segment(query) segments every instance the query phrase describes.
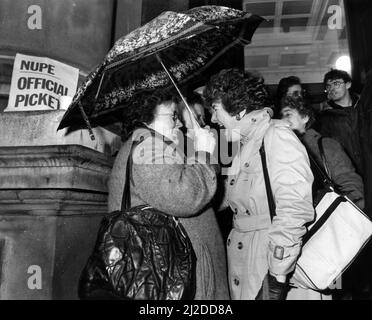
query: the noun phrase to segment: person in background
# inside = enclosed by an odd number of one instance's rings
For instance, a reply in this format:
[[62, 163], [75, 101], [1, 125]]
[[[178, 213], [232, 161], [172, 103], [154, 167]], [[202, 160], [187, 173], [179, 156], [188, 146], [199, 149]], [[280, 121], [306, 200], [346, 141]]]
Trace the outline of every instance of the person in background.
[[[186, 100], [189, 106], [191, 107], [196, 119], [200, 126], [200, 127], [204, 127], [206, 125], [205, 120], [205, 114], [204, 103], [203, 99], [201, 95], [195, 92], [193, 92], [186, 96]], [[180, 103], [180, 107], [182, 116], [181, 120], [186, 128], [189, 129], [193, 129], [193, 119], [190, 114], [186, 107], [185, 108], [184, 103], [183, 101]]]
[[[188, 228], [188, 232], [191, 238], [199, 239], [199, 243], [202, 243], [205, 247], [198, 251], [208, 252], [210, 254], [199, 257], [199, 265], [204, 267], [197, 275], [199, 282], [207, 280], [212, 283], [216, 283], [215, 299], [220, 300], [221, 299], [225, 300], [230, 299], [227, 277], [227, 263], [225, 246], [217, 217], [213, 207], [213, 199], [205, 208], [203, 212], [192, 219], [192, 228]], [[210, 129], [205, 124], [204, 102], [202, 98], [199, 94], [193, 92], [186, 96], [186, 100], [194, 115], [190, 114], [183, 101], [179, 102], [178, 109], [181, 116], [180, 119], [184, 126], [181, 128], [184, 135], [184, 139], [179, 138], [180, 144], [177, 146], [182, 149], [182, 140], [184, 149], [179, 152], [183, 151], [186, 159], [192, 159], [195, 155], [195, 145], [196, 121], [203, 128]], [[214, 275], [213, 277], [205, 271], [213, 268]]]
[[[224, 204], [230, 206], [234, 213], [233, 226], [227, 241], [228, 265], [228, 277], [232, 300], [284, 300], [288, 294], [288, 299], [303, 298], [303, 294], [298, 295], [301, 290], [307, 292], [311, 290], [289, 289], [289, 278], [294, 269], [301, 250], [302, 238], [306, 232], [306, 224], [314, 219], [314, 209], [312, 203], [312, 186], [313, 178], [306, 150], [285, 121], [271, 119], [272, 105], [267, 89], [261, 77], [235, 69], [225, 69], [212, 77], [206, 86], [204, 93], [207, 103], [213, 107], [212, 121], [220, 125], [229, 141], [240, 142], [240, 150], [236, 155], [229, 170], [226, 183], [226, 200]], [[265, 154], [272, 189], [276, 204], [276, 216], [271, 220], [260, 154], [260, 149], [264, 142]]]
[[[282, 101], [282, 110], [281, 108], [282, 119], [288, 122], [291, 128], [297, 135], [303, 143], [310, 154], [320, 167], [324, 168], [318, 143], [320, 139], [324, 149], [324, 154], [330, 173], [331, 178], [339, 188], [339, 190], [343, 193], [361, 209], [364, 209], [364, 191], [363, 182], [361, 176], [357, 174], [355, 169], [350, 159], [345, 152], [340, 143], [333, 139], [326, 137], [322, 138], [320, 134], [311, 127], [315, 119], [313, 111], [309, 105], [300, 97], [285, 97]], [[322, 190], [313, 190], [314, 206], [316, 206], [323, 195]], [[321, 183], [322, 177], [315, 176], [315, 189], [323, 183]], [[313, 173], [317, 172], [313, 169]]]
[[108, 184], [108, 208], [109, 212], [120, 210], [125, 179], [127, 161], [133, 142], [138, 142], [133, 151], [132, 182], [130, 187], [131, 205], [135, 206], [145, 204], [153, 207], [165, 213], [179, 218], [185, 229], [192, 243], [197, 258], [196, 271], [196, 290], [195, 299], [200, 300], [228, 299], [227, 280], [224, 284], [223, 275], [216, 270], [224, 263], [214, 256], [218, 245], [223, 246], [216, 231], [218, 227], [211, 213], [205, 211], [216, 191], [218, 166], [208, 161], [215, 148], [215, 138], [205, 129], [198, 129], [194, 136], [195, 144], [195, 158], [192, 165], [187, 164], [183, 155], [177, 147], [177, 131], [181, 124], [178, 118], [177, 106], [178, 102], [170, 92], [159, 90], [155, 92], [141, 92], [125, 112], [126, 116], [123, 120], [124, 135], [124, 142], [115, 160]]
[[301, 81], [298, 77], [294, 76], [290, 76], [288, 77], [282, 78], [279, 82], [277, 89], [276, 96], [276, 104], [274, 114], [275, 112], [274, 117], [276, 118], [280, 118], [281, 102], [283, 98], [287, 96], [296, 97], [303, 97], [303, 90]]
[[[325, 74], [323, 81], [327, 95], [327, 100], [321, 106], [320, 112], [317, 117], [319, 132], [322, 136], [330, 137], [336, 140], [342, 145], [353, 164], [357, 173], [364, 178], [366, 191], [370, 188], [365, 177], [368, 173], [369, 164], [363, 159], [362, 144], [366, 142], [363, 126], [365, 122], [363, 111], [364, 107], [360, 103], [360, 96], [351, 90], [352, 82], [350, 75], [346, 72], [341, 70], [334, 69]], [[372, 251], [371, 244], [368, 244], [369, 249], [364, 251], [357, 259], [351, 268], [346, 271], [345, 277], [351, 279], [346, 281], [345, 287], [349, 287], [353, 299], [360, 299], [371, 298], [372, 294], [372, 283], [370, 267], [372, 258]], [[365, 196], [367, 203], [366, 214], [372, 219], [371, 206], [368, 204], [372, 202]]]
[[[339, 142], [329, 137], [324, 137], [322, 142], [325, 156], [332, 179], [338, 185], [339, 189], [355, 203], [360, 209], [364, 209], [365, 204], [364, 191], [364, 187], [362, 178], [356, 171], [352, 162]], [[282, 116], [297, 133], [309, 152], [321, 167], [323, 167], [318, 144], [318, 140], [322, 137], [318, 132], [310, 128], [314, 120], [314, 116], [311, 108], [301, 99], [295, 99], [288, 97], [282, 101]], [[361, 297], [361, 292], [366, 284], [363, 280], [363, 272], [365, 260], [365, 250], [342, 276], [342, 286], [340, 290], [336, 290], [332, 293], [334, 298], [343, 300], [356, 299]], [[320, 177], [315, 176], [313, 188], [314, 196], [314, 205], [316, 206], [324, 193], [323, 184]]]
[[359, 129], [360, 125], [360, 120], [358, 114], [359, 110], [358, 108], [359, 96], [350, 91], [352, 83], [350, 75], [345, 71], [334, 69], [325, 74], [324, 79], [324, 85], [328, 100], [321, 105], [320, 112], [318, 116], [319, 128], [319, 132], [322, 136], [334, 138], [342, 145], [355, 167], [358, 174], [363, 175], [363, 166], [361, 154], [360, 137]]
[[[200, 126], [201, 128], [205, 127], [205, 119], [204, 102], [201, 96], [198, 93], [192, 92], [185, 97], [186, 100], [193, 113], [191, 115], [188, 109], [185, 105], [184, 101], [181, 100], [178, 105], [178, 111], [180, 115], [180, 119], [183, 125], [180, 129], [179, 133], [181, 138], [178, 140], [180, 141], [179, 146], [184, 153], [187, 157], [192, 157], [195, 151], [194, 148], [194, 141], [195, 127]], [[209, 130], [209, 127], [206, 128]]]

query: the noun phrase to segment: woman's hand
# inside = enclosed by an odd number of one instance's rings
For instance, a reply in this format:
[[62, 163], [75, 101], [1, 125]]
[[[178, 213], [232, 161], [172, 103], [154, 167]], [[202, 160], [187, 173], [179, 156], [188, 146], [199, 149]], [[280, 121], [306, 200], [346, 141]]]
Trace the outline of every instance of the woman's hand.
[[283, 282], [279, 282], [276, 278], [277, 277], [273, 276], [268, 272], [264, 279], [261, 287], [255, 299], [256, 300], [285, 300], [289, 288], [288, 284], [288, 281]]
[[204, 151], [213, 154], [216, 144], [216, 140], [211, 131], [210, 133], [210, 128], [208, 127], [202, 128], [198, 128], [194, 127], [194, 133], [195, 137], [194, 139], [195, 151]]

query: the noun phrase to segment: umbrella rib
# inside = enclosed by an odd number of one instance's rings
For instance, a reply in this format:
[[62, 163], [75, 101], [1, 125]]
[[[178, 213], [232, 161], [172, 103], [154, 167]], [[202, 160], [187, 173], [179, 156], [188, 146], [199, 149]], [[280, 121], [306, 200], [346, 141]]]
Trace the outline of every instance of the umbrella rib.
[[107, 72], [103, 71], [102, 77], [101, 77], [97, 91], [95, 97], [95, 101], [96, 101], [98, 97], [101, 90], [101, 85], [102, 87], [103, 80], [106, 74], [106, 73]]

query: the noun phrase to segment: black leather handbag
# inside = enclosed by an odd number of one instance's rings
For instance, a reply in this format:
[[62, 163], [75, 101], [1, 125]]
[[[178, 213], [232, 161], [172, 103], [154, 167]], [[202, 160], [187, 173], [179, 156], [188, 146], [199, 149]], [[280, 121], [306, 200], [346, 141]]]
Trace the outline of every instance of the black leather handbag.
[[196, 286], [196, 257], [189, 237], [180, 222], [175, 218], [149, 206], [143, 205], [130, 208], [130, 181], [132, 162], [132, 152], [135, 145], [132, 145], [127, 164], [125, 185], [123, 195], [122, 210], [110, 213], [102, 220], [94, 249], [82, 273], [79, 281], [78, 294], [80, 299], [109, 299], [132, 300], [192, 300], [195, 294]]

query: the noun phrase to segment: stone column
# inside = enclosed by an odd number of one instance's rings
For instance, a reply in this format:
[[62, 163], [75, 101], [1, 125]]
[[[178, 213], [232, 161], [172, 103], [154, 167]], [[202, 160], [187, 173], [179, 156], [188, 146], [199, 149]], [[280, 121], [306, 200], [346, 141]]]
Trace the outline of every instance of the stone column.
[[33, 112], [26, 117], [22, 112], [0, 113], [0, 299], [77, 299], [77, 285], [80, 274], [94, 245], [100, 220], [107, 211], [107, 182], [113, 160], [112, 154], [121, 146], [119, 137], [101, 128], [94, 129], [97, 141], [91, 141], [86, 130], [79, 130], [67, 135], [65, 131], [55, 132], [64, 111], [47, 111], [43, 112]]

